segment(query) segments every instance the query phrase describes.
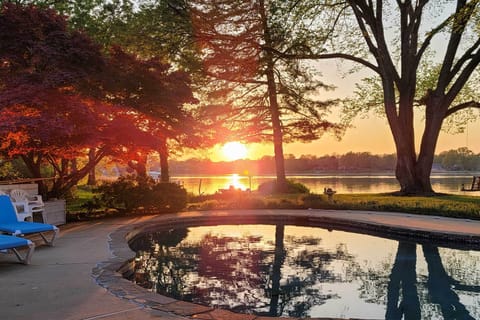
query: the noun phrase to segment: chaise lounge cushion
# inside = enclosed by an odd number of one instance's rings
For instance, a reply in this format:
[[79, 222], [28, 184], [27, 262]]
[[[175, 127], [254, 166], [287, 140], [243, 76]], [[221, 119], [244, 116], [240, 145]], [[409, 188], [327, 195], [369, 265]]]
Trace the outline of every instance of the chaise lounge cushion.
[[7, 235], [0, 235], [0, 250], [10, 249], [15, 248], [26, 246], [27, 246], [32, 242], [28, 240], [23, 238], [15, 237]]
[[40, 232], [55, 231], [56, 227], [52, 225], [40, 223], [30, 222], [17, 222], [12, 224], [4, 223], [0, 223], [0, 231], [6, 232], [6, 233], [18, 235], [23, 234], [38, 233]]
[[[25, 264], [29, 264], [31, 260], [32, 255], [35, 249], [35, 245], [32, 241], [22, 238], [12, 236], [8, 235], [4, 235], [0, 234], [0, 253], [6, 253], [13, 252], [20, 262]], [[25, 248], [27, 249], [26, 253], [22, 256], [22, 255], [17, 249], [21, 249]]]

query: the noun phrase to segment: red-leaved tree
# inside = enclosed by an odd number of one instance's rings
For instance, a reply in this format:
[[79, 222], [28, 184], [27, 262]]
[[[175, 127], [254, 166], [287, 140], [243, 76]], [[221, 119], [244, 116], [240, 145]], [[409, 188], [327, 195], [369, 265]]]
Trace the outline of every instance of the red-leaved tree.
[[[51, 169], [47, 175], [53, 179], [48, 195], [57, 197], [63, 195], [92, 169], [103, 157], [110, 155], [127, 157], [138, 154], [149, 143], [153, 145], [151, 137], [142, 127], [142, 121], [136, 113], [103, 102], [93, 98], [94, 91], [86, 84], [93, 78], [98, 78], [105, 70], [105, 63], [99, 47], [83, 34], [68, 29], [66, 19], [52, 10], [30, 6], [23, 6], [7, 3], [0, 8], [0, 133], [1, 137], [0, 152], [2, 156], [10, 158], [19, 157], [23, 159], [33, 178], [40, 178], [44, 175], [40, 169], [47, 163]], [[82, 156], [89, 160], [81, 167], [77, 166], [76, 158]], [[46, 195], [46, 187], [41, 180], [39, 186], [42, 193]], [[85, 157], [88, 151], [87, 147], [95, 151], [89, 157]]]
[[199, 125], [188, 106], [197, 102], [193, 95], [190, 85], [190, 79], [187, 73], [179, 70], [173, 72], [170, 64], [162, 63], [159, 58], [142, 59], [132, 54], [125, 53], [120, 47], [112, 47], [107, 60], [106, 68], [99, 85], [90, 85], [99, 89], [98, 97], [110, 103], [126, 106], [133, 109], [144, 116], [142, 124], [145, 130], [151, 133], [157, 140], [154, 146], [160, 157], [161, 179], [164, 183], [169, 181], [168, 159], [172, 144], [177, 147], [197, 147], [202, 141]]

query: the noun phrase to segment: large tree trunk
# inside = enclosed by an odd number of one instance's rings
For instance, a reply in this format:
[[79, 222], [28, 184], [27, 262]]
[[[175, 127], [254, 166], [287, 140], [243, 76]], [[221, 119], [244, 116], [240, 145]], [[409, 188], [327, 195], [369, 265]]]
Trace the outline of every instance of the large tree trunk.
[[395, 140], [397, 151], [397, 156], [396, 177], [400, 184], [401, 188], [400, 192], [404, 195], [432, 195], [435, 193], [431, 185], [430, 176], [433, 164], [436, 147], [446, 109], [441, 107], [436, 101], [427, 102], [426, 111], [425, 128], [423, 134], [418, 158], [412, 150], [414, 150], [414, 142], [403, 139]]
[[[271, 81], [269, 79], [269, 91], [271, 114], [272, 118], [274, 151], [276, 170], [277, 186], [277, 192], [286, 192], [288, 188], [287, 185], [285, 170], [285, 164], [283, 148], [283, 135], [278, 108], [276, 93], [270, 93], [275, 90], [275, 84], [270, 85]], [[273, 78], [273, 69], [271, 78]]]
[[[268, 90], [268, 94], [273, 134], [274, 153], [276, 166], [277, 188], [276, 192], [283, 192], [287, 191], [287, 184], [285, 170], [285, 163], [283, 149], [283, 135], [281, 123], [275, 79], [274, 60], [272, 53], [266, 50], [265, 54], [267, 63], [266, 73]], [[262, 20], [264, 36], [264, 39], [267, 46], [271, 45], [271, 37], [269, 27], [268, 27], [264, 1], [260, 0], [259, 5], [260, 13]]]
[[429, 152], [425, 151], [421, 151], [421, 158], [418, 159], [412, 158], [412, 154], [398, 146], [397, 147], [397, 162], [395, 174], [401, 188], [399, 193], [402, 195], [434, 195], [430, 180], [430, 176], [434, 155], [434, 151]]
[[[95, 186], [96, 184], [96, 180], [95, 165], [89, 172], [87, 181], [87, 185], [91, 186]], [[95, 150], [94, 148], [90, 148], [88, 156], [89, 160], [89, 162], [94, 161], [95, 157]]]
[[[397, 155], [397, 160], [395, 174], [400, 186], [400, 195], [430, 195], [434, 193], [431, 186], [430, 179], [430, 174], [432, 166], [436, 143], [441, 125], [441, 121], [442, 115], [439, 116], [438, 112], [433, 112], [434, 108], [430, 108], [430, 117], [427, 113], [426, 125], [420, 150], [419, 156], [417, 157], [415, 142], [414, 117], [413, 108], [414, 101], [412, 89], [407, 86], [399, 88], [399, 104], [397, 109], [392, 76], [386, 73], [385, 78], [389, 80], [384, 83], [384, 88], [389, 88], [389, 90], [385, 89], [385, 109], [390, 128], [394, 139]], [[389, 83], [388, 87], [385, 83]]]
[[426, 103], [426, 112], [425, 127], [421, 143], [420, 152], [418, 157], [416, 171], [417, 183], [424, 193], [428, 193], [433, 194], [434, 192], [431, 186], [430, 176], [433, 164], [436, 147], [447, 108], [434, 101]]
[[[33, 152], [31, 152], [26, 155], [22, 155], [21, 157], [32, 177], [33, 178], [42, 178], [41, 169], [42, 160], [42, 156], [41, 155], [35, 156]], [[48, 189], [44, 182], [45, 181], [39, 180], [37, 182], [39, 195], [40, 194], [46, 200], [47, 196]]]
[[398, 181], [400, 185], [400, 192], [403, 194], [415, 194], [422, 191], [417, 187], [416, 168], [416, 156], [414, 142], [412, 141], [407, 141], [404, 139], [402, 137], [405, 130], [402, 130], [400, 134], [394, 133], [394, 137], [400, 135], [400, 137], [396, 138], [395, 142], [397, 154], [397, 160], [395, 174]]
[[419, 184], [417, 157], [415, 146], [415, 142], [413, 104], [412, 96], [405, 86], [400, 89], [399, 105], [397, 110], [396, 97], [393, 76], [386, 72], [384, 78], [388, 80], [383, 82], [385, 87], [384, 98], [385, 110], [396, 148], [397, 158], [395, 173], [397, 179], [400, 185], [400, 194], [405, 195], [432, 193], [432, 191], [428, 181], [426, 190]]
[[169, 170], [168, 157], [168, 148], [166, 140], [162, 140], [162, 144], [159, 149], [158, 153], [159, 153], [160, 162], [160, 166], [161, 176], [160, 175], [161, 182], [168, 183], [170, 180]]

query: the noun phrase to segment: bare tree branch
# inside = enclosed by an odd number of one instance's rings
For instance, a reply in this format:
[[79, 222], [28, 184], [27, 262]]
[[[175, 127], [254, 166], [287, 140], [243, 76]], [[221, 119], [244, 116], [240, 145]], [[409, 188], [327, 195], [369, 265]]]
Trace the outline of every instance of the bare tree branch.
[[321, 60], [339, 58], [355, 62], [363, 65], [367, 67], [373, 71], [379, 74], [380, 72], [379, 68], [373, 64], [368, 61], [358, 57], [349, 54], [341, 53], [333, 53], [317, 54], [313, 53], [309, 54], [290, 54], [281, 52], [273, 48], [262, 47], [266, 50], [269, 51], [282, 58], [287, 59], [310, 60]]
[[475, 101], [470, 101], [468, 102], [462, 103], [453, 107], [449, 108], [446, 113], [444, 118], [446, 118], [451, 115], [461, 110], [463, 110], [469, 108], [475, 108], [480, 109], [480, 103]]

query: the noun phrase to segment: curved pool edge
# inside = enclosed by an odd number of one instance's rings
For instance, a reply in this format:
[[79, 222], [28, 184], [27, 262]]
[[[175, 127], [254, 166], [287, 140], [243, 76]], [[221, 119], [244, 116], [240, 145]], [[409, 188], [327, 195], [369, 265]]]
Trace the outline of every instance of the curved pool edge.
[[[154, 293], [131, 282], [122, 276], [131, 271], [135, 254], [128, 245], [129, 241], [139, 234], [148, 231], [164, 227], [177, 226], [259, 223], [293, 223], [372, 235], [397, 240], [413, 240], [417, 242], [435, 242], [442, 246], [454, 248], [480, 249], [480, 222], [468, 220], [443, 218], [431, 216], [417, 216], [408, 214], [350, 211], [316, 210], [231, 210], [223, 211], [190, 212], [156, 216], [148, 221], [121, 227], [109, 235], [109, 247], [113, 257], [108, 260], [100, 263], [92, 270], [92, 275], [98, 284], [116, 296], [131, 301], [155, 311], [168, 314], [179, 319], [213, 319], [264, 320], [276, 318], [234, 313], [227, 310], [217, 309], [174, 299]], [[472, 234], [471, 230], [479, 230]], [[436, 225], [444, 227], [435, 228]], [[324, 319], [334, 319], [330, 317]], [[319, 320], [323, 318], [314, 318]]]

